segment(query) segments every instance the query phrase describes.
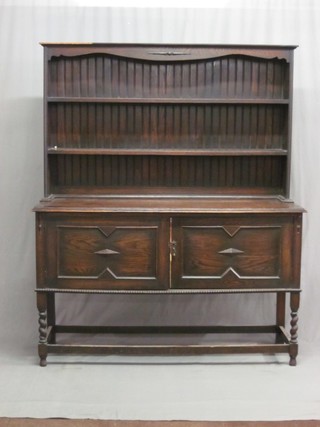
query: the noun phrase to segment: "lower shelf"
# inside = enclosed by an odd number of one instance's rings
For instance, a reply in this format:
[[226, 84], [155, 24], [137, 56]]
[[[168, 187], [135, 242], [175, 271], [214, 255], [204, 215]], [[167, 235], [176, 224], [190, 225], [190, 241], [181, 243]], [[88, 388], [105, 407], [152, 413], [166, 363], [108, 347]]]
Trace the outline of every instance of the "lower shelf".
[[[214, 327], [202, 326], [194, 326], [190, 327], [182, 326], [158, 327], [154, 326], [146, 327], [107, 327], [85, 326], [58, 326], [49, 327], [46, 341], [39, 344], [40, 366], [46, 366], [46, 358], [48, 353], [110, 354], [145, 355], [189, 355], [212, 354], [251, 353], [287, 353], [291, 354], [292, 346], [296, 348], [296, 344], [291, 343], [288, 334], [282, 326], [273, 325], [269, 326], [218, 326]], [[88, 342], [84, 343], [74, 342], [75, 334], [84, 334], [95, 336], [103, 334], [103, 343]], [[256, 342], [252, 337], [257, 334], [262, 335], [268, 334], [274, 337], [270, 340], [260, 340], [263, 342]], [[199, 343], [198, 338], [205, 334], [210, 334], [210, 342]], [[235, 334], [239, 339], [223, 340], [223, 335]], [[121, 344], [121, 336], [129, 334], [131, 340], [125, 339], [125, 344]], [[60, 338], [67, 334], [74, 334], [71, 341]], [[169, 342], [159, 343], [159, 336], [169, 338]], [[140, 342], [134, 342], [133, 337], [140, 337]], [[170, 342], [174, 337], [174, 343]], [[183, 339], [188, 342], [181, 342]], [[249, 338], [245, 339], [246, 334]]]

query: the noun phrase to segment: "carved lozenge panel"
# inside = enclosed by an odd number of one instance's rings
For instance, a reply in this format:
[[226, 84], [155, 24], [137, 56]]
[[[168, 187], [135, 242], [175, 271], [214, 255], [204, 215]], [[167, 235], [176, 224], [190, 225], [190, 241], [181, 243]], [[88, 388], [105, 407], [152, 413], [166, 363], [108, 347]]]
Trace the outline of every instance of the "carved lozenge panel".
[[126, 219], [121, 217], [117, 218], [102, 215], [93, 220], [88, 216], [80, 216], [72, 214], [63, 216], [58, 216], [54, 219], [48, 218], [44, 225], [46, 240], [46, 264], [43, 268], [47, 270], [47, 285], [51, 287], [75, 289], [158, 289], [169, 286], [169, 267], [163, 268], [162, 264], [166, 262], [166, 256], [169, 257], [166, 237], [169, 233], [165, 221], [150, 218], [142, 223], [136, 218]]
[[106, 235], [101, 227], [74, 227], [62, 226], [58, 228], [59, 239], [58, 237], [59, 258], [58, 267], [58, 277], [65, 278], [92, 278], [97, 279], [110, 276], [115, 279], [128, 279], [136, 277], [154, 279], [156, 278], [156, 266], [155, 262], [156, 252], [156, 235], [157, 231], [155, 227], [142, 227], [136, 228], [120, 227], [116, 227]]
[[207, 227], [188, 227], [184, 228], [183, 238], [184, 256], [183, 272], [184, 276], [191, 276], [219, 278], [223, 278], [229, 270], [233, 271], [235, 275], [241, 278], [249, 277], [253, 278], [257, 276], [261, 277], [272, 278], [279, 277], [279, 252], [280, 232], [279, 227], [239, 227], [235, 234], [230, 236], [223, 227], [219, 226]]
[[179, 242], [177, 248], [177, 255], [174, 261], [174, 287], [228, 288], [273, 287], [282, 283], [293, 284], [290, 275], [291, 256], [285, 247], [292, 245], [291, 223], [286, 224], [280, 219], [278, 223], [272, 220], [270, 224], [262, 223], [255, 225], [251, 225], [244, 221], [219, 225], [214, 219], [205, 221], [201, 225], [196, 219], [192, 225], [192, 220], [181, 221], [181, 226], [175, 229], [175, 240]]

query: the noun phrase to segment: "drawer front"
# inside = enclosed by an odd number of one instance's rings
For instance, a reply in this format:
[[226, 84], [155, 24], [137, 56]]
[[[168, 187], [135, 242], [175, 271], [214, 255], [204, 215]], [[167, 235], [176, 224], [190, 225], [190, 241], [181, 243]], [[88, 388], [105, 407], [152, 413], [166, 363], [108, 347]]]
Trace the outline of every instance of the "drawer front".
[[298, 280], [295, 275], [294, 258], [298, 254], [295, 248], [296, 240], [294, 236], [294, 221], [292, 217], [253, 217], [247, 218], [243, 217], [211, 218], [198, 218], [176, 219], [173, 230], [173, 237], [176, 244], [176, 255], [173, 259], [173, 273], [172, 287], [183, 288], [259, 288], [292, 287], [298, 286]]
[[157, 219], [144, 219], [142, 223], [139, 219], [131, 218], [116, 219], [110, 218], [98, 218], [74, 215], [65, 216], [61, 218], [47, 214], [42, 232], [45, 232], [45, 251], [47, 255], [45, 259], [47, 274], [46, 286], [62, 288], [89, 289], [160, 289], [168, 286], [168, 263], [169, 257], [167, 239], [168, 232], [166, 223]]

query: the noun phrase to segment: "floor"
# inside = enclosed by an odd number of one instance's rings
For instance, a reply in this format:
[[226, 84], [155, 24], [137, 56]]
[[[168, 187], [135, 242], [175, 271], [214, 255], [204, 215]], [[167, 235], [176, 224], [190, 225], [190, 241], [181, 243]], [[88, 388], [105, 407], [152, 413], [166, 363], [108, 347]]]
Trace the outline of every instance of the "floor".
[[174, 357], [90, 356], [49, 355], [47, 368], [39, 367], [35, 348], [25, 349], [23, 353], [12, 350], [0, 354], [0, 417], [35, 418], [60, 418], [116, 420], [187, 420], [204, 421], [211, 420], [220, 421], [259, 420], [263, 421], [282, 420], [320, 420], [320, 349], [300, 342], [300, 353], [297, 367], [289, 367], [287, 355], [233, 355]]
[[192, 422], [184, 421], [112, 421], [92, 420], [69, 420], [57, 419], [53, 420], [23, 419], [10, 419], [0, 418], [0, 427], [320, 427], [320, 421], [310, 420], [312, 421], [294, 421], [272, 422], [209, 422], [211, 421], [201, 422], [196, 421]]

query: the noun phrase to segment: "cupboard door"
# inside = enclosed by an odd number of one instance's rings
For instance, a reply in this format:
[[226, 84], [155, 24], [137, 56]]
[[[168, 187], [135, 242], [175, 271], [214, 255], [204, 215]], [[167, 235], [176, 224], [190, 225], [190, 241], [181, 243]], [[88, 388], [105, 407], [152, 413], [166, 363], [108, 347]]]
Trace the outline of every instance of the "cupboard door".
[[167, 224], [160, 219], [140, 219], [136, 217], [119, 218], [104, 216], [105, 217], [80, 216], [73, 214], [66, 215], [61, 218], [47, 214], [44, 224], [44, 228], [46, 235], [47, 268], [48, 274], [47, 286], [60, 288], [134, 290], [139, 289], [162, 289], [168, 287], [169, 267], [168, 241], [167, 237], [169, 233]]
[[257, 216], [228, 216], [222, 217], [174, 219], [173, 238], [175, 242], [175, 255], [172, 262], [172, 287], [179, 288], [228, 288], [232, 289], [253, 288], [293, 287], [298, 286], [293, 275], [294, 256], [293, 221], [291, 217]]

